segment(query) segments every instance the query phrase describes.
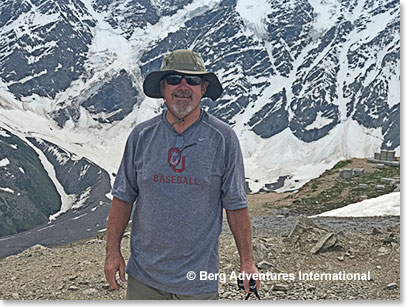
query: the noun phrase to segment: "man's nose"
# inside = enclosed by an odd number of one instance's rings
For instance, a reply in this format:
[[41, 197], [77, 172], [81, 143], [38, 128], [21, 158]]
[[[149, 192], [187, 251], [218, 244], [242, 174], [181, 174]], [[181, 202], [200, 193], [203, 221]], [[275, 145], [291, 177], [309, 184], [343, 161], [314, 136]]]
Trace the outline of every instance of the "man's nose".
[[188, 86], [188, 83], [187, 83], [185, 78], [182, 78], [181, 81], [180, 86]]

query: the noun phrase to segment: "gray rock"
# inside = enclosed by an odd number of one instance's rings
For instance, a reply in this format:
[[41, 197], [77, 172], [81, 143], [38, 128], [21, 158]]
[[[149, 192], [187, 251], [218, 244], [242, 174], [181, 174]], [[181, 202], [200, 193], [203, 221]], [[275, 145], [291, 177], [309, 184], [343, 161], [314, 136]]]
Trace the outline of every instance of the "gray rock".
[[381, 234], [382, 232], [378, 229], [374, 227], [373, 228], [371, 234], [374, 235]]
[[295, 242], [298, 238], [300, 235], [309, 230], [311, 230], [317, 228], [317, 227], [312, 221], [312, 220], [303, 215], [300, 215], [296, 223], [290, 232], [287, 238], [285, 239]]
[[337, 236], [333, 233], [328, 233], [322, 237], [315, 245], [311, 250], [311, 253], [315, 254], [320, 253], [326, 251], [331, 248], [332, 248], [337, 244], [338, 240]]
[[77, 291], [79, 288], [77, 286], [71, 285], [68, 289], [68, 290], [73, 291]]
[[284, 292], [289, 290], [289, 286], [288, 285], [280, 284], [274, 284], [271, 288], [272, 291], [284, 291]]
[[273, 268], [273, 265], [272, 264], [267, 262], [263, 260], [263, 261], [260, 262], [256, 264], [257, 268], [261, 270], [268, 270]]
[[253, 255], [255, 260], [260, 261], [260, 259], [263, 259], [267, 257], [268, 251], [267, 247], [262, 243], [254, 241], [253, 244]]
[[344, 169], [340, 171], [339, 176], [345, 179], [351, 179], [353, 174], [353, 172], [351, 168], [346, 168], [348, 169]]
[[94, 288], [91, 288], [84, 290], [83, 293], [88, 296], [93, 296], [98, 294], [98, 290]]
[[391, 184], [394, 180], [395, 179], [389, 178], [381, 178], [380, 181], [382, 183], [391, 185]]
[[393, 150], [388, 150], [382, 149], [380, 155], [380, 160], [387, 161], [395, 161], [395, 151]]
[[394, 283], [391, 283], [387, 285], [386, 285], [385, 289], [390, 290], [397, 288], [399, 286], [397, 284], [393, 282]]
[[105, 284], [101, 287], [106, 290], [110, 290], [111, 288], [112, 287], [108, 284]]
[[129, 238], [131, 234], [130, 232], [126, 232], [125, 234], [124, 232], [123, 238]]
[[285, 217], [289, 215], [290, 210], [288, 208], [284, 207], [278, 212], [281, 216], [282, 215]]
[[363, 168], [354, 168], [352, 169], [353, 175], [354, 176], [363, 176], [365, 171]]
[[385, 247], [380, 247], [378, 250], [378, 254], [376, 255], [380, 256], [383, 256], [389, 254], [389, 250]]
[[388, 237], [383, 240], [383, 243], [388, 244], [392, 243], [394, 240], [394, 234], [392, 233], [390, 233]]
[[391, 186], [396, 187], [400, 185], [400, 178], [392, 178], [392, 179], [389, 184]]
[[104, 244], [105, 242], [106, 241], [96, 238], [91, 240], [90, 240], [86, 243], [89, 244]]
[[388, 150], [382, 149], [380, 155], [380, 160], [387, 161]]

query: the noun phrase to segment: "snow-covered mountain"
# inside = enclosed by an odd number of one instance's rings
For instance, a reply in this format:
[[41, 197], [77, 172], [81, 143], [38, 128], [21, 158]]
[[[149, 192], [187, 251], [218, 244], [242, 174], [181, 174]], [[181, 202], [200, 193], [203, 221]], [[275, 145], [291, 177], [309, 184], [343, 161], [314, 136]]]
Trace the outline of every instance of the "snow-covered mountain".
[[24, 169], [23, 150], [30, 150], [33, 159], [39, 160], [50, 180], [47, 184], [60, 200], [59, 208], [46, 209], [48, 215], [67, 210], [73, 206], [106, 204], [113, 176], [119, 164], [126, 138], [134, 125], [162, 112], [162, 101], [145, 97], [142, 91], [142, 80], [148, 72], [159, 68], [162, 57], [172, 50], [181, 48], [192, 49], [203, 55], [208, 70], [216, 72], [226, 90], [217, 102], [205, 99], [202, 106], [210, 113], [230, 124], [239, 136], [244, 154], [248, 187], [251, 191], [296, 189], [340, 160], [352, 157], [369, 157], [380, 148], [400, 149], [400, 2], [379, 0], [168, 0], [4, 0], [0, 5], [0, 162], [0, 196], [0, 218], [11, 214], [11, 203], [36, 202], [23, 198], [26, 186], [18, 183], [21, 178], [30, 178], [20, 168]]

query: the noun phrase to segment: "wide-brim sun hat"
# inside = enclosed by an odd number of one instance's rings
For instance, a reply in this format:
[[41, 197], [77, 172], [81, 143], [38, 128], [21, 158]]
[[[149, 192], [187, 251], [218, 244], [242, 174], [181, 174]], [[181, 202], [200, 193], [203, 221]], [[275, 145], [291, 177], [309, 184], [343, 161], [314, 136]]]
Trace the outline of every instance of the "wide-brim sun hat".
[[192, 75], [201, 75], [209, 84], [203, 97], [209, 97], [214, 101], [221, 95], [223, 88], [219, 80], [215, 74], [206, 70], [202, 57], [198, 54], [190, 50], [175, 50], [163, 58], [160, 71], [154, 71], [149, 73], [146, 77], [143, 83], [143, 90], [146, 95], [153, 98], [164, 98], [161, 93], [160, 88], [160, 82], [164, 76], [173, 73], [178, 73]]

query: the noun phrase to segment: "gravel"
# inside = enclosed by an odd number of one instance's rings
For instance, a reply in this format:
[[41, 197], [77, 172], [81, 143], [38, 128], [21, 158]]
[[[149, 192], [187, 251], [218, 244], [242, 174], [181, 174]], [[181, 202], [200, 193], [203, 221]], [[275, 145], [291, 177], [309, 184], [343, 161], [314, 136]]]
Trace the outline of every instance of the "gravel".
[[[253, 217], [253, 247], [255, 260], [264, 276], [259, 293], [262, 299], [277, 300], [400, 300], [400, 219], [396, 217], [364, 218], [314, 218], [315, 227], [299, 234], [295, 240], [288, 240], [287, 236], [297, 221], [298, 216], [287, 216], [286, 218], [266, 217]], [[117, 291], [111, 289], [105, 280], [103, 271], [105, 240], [105, 233], [97, 237], [60, 247], [48, 248], [38, 245], [28, 249], [19, 254], [0, 260], [0, 299], [5, 300], [113, 300], [124, 299], [125, 295], [126, 283]], [[220, 272], [227, 278], [219, 283], [220, 300], [242, 300], [246, 296], [237, 287], [231, 273], [239, 274], [239, 257], [230, 231], [226, 225], [220, 239]], [[323, 228], [338, 234], [339, 244], [334, 249], [321, 253], [312, 254], [311, 250], [326, 232]], [[371, 280], [302, 280], [300, 274], [305, 273], [311, 276], [336, 275], [344, 273], [369, 274]], [[129, 236], [123, 237], [122, 250], [126, 259], [129, 253]], [[254, 295], [249, 299], [256, 299]]]

